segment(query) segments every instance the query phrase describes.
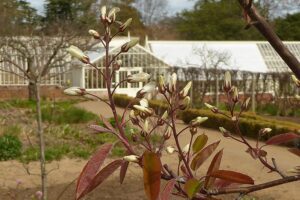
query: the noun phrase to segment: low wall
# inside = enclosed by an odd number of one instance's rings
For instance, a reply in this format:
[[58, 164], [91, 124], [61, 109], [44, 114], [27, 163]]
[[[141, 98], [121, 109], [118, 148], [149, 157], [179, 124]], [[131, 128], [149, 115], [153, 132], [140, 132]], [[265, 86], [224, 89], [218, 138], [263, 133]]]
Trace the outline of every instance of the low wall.
[[[28, 87], [26, 86], [0, 86], [0, 100], [22, 99], [28, 99]], [[41, 97], [44, 98], [59, 99], [63, 99], [70, 98], [70, 97], [64, 94], [62, 88], [58, 86], [41, 86]]]

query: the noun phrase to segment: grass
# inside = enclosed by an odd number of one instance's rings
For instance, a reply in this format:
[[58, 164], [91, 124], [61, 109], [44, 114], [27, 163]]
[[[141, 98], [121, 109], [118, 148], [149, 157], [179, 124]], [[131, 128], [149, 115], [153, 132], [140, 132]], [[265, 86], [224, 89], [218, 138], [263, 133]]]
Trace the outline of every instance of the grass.
[[[107, 133], [98, 134], [88, 128], [87, 129], [87, 124], [96, 124], [103, 125], [103, 124], [96, 115], [83, 109], [78, 108], [73, 105], [79, 101], [61, 101], [57, 102], [43, 101], [42, 106], [43, 121], [46, 122], [44, 131], [46, 144], [45, 156], [47, 161], [59, 160], [65, 157], [88, 159], [103, 143], [113, 143], [114, 147], [112, 150], [111, 155], [115, 157], [120, 157], [125, 155], [126, 151], [122, 145], [113, 134]], [[22, 127], [22, 117], [15, 117], [11, 119], [13, 121], [7, 123], [21, 124], [19, 125], [21, 126], [11, 125], [2, 126], [2, 133], [4, 133], [15, 136], [23, 143], [21, 151], [19, 155], [13, 157], [13, 159], [18, 159], [22, 162], [27, 163], [39, 160], [39, 153], [38, 140], [36, 136], [35, 113], [35, 104], [33, 101], [14, 100], [0, 103], [0, 111], [3, 109], [19, 109], [27, 111], [25, 112], [16, 112], [21, 115], [25, 115], [32, 124], [29, 123], [23, 124], [28, 130], [28, 126], [32, 131], [21, 133]], [[132, 127], [126, 125], [125, 132], [131, 143], [131, 131]], [[151, 139], [153, 143], [157, 143], [161, 140], [161, 136], [154, 134]], [[107, 120], [115, 127], [115, 120], [111, 118]], [[27, 140], [29, 136], [30, 141]]]

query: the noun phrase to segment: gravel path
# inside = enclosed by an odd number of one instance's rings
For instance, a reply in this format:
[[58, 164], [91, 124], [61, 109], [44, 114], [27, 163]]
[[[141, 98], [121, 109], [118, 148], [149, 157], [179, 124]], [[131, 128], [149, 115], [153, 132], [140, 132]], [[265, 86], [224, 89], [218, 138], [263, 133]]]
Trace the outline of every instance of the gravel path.
[[[233, 141], [222, 137], [219, 132], [213, 130], [203, 129], [199, 129], [199, 133], [204, 133], [208, 135], [210, 144], [215, 141], [221, 140], [218, 149], [224, 149], [223, 158], [221, 168], [224, 169], [236, 170], [249, 175], [255, 179], [255, 183], [258, 184], [270, 180], [279, 179], [278, 175], [268, 172], [257, 160], [253, 160], [249, 155], [245, 153], [246, 147]], [[30, 195], [34, 194], [38, 189], [39, 181], [39, 176], [33, 175], [28, 175], [22, 164], [16, 161], [8, 161], [4, 162], [0, 162], [0, 200], [13, 199], [8, 196], [8, 189], [13, 190], [12, 194], [18, 194], [16, 199], [25, 200], [30, 199]], [[140, 168], [134, 164], [131, 164], [123, 185], [119, 184], [118, 172], [116, 173], [90, 195], [85, 199], [96, 200], [94, 199], [109, 200], [121, 200], [125, 199], [138, 200], [145, 199], [144, 194], [142, 180], [142, 172]], [[87, 161], [76, 159], [64, 159], [58, 162], [52, 162], [47, 165], [48, 170], [55, 169], [49, 175], [50, 195], [49, 200], [56, 200], [59, 195], [79, 174], [86, 162]], [[257, 192], [252, 194], [262, 200], [299, 200], [300, 192], [300, 182], [295, 182]], [[269, 159], [275, 157], [279, 166], [284, 171], [291, 169], [295, 166], [300, 165], [300, 159], [296, 156], [288, 152], [286, 147], [273, 146], [267, 147]], [[106, 117], [111, 117], [112, 115], [107, 105], [100, 102], [92, 101], [78, 103], [78, 106], [87, 110]], [[162, 157], [162, 162], [167, 164], [176, 171], [176, 161], [177, 159], [175, 155], [170, 156], [164, 153]], [[73, 182], [60, 199], [67, 200], [74, 199], [74, 193], [75, 185]], [[36, 174], [40, 171], [38, 162], [32, 162], [29, 166], [31, 173]], [[186, 145], [189, 141], [189, 131], [181, 135], [180, 141], [181, 145]], [[212, 158], [209, 158], [200, 169], [198, 174], [204, 174]], [[17, 178], [23, 181], [18, 190], [15, 189]], [[179, 120], [177, 129], [181, 130], [185, 125]], [[169, 140], [168, 145], [175, 145], [174, 140]], [[122, 113], [122, 109], [118, 108], [118, 113]], [[221, 199], [233, 199], [233, 196]]]

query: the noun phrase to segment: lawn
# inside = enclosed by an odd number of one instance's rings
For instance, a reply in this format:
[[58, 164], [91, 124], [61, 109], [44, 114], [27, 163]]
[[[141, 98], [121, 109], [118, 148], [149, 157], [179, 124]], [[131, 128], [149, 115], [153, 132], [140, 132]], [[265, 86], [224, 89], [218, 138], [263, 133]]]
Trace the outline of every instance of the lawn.
[[[88, 128], [88, 124], [102, 124], [97, 115], [75, 106], [78, 101], [76, 100], [71, 100], [69, 101], [61, 101], [57, 102], [43, 101], [42, 108], [42, 112], [46, 142], [46, 147], [45, 156], [47, 161], [58, 160], [62, 159], [63, 157], [87, 159], [101, 144], [108, 142], [116, 142], [115, 136], [107, 133], [98, 134], [94, 131]], [[39, 159], [39, 154], [38, 139], [36, 136], [35, 105], [34, 101], [14, 100], [12, 101], [4, 101], [0, 102], [0, 119], [1, 123], [0, 134], [0, 160], [4, 160], [17, 159], [22, 162], [27, 163], [31, 161], [35, 161]], [[116, 144], [112, 152], [112, 156], [121, 156], [124, 154], [124, 150], [120, 144]], [[126, 132], [129, 134], [130, 127], [126, 127]], [[114, 120], [110, 119], [111, 123], [114, 124]]]

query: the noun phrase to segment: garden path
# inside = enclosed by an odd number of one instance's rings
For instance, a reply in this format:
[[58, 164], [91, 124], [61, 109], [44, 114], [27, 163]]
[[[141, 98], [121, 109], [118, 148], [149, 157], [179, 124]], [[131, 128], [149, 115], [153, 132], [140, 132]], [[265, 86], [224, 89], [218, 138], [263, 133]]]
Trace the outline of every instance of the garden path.
[[[199, 129], [199, 133], [206, 133], [209, 138], [209, 143], [219, 140], [221, 141], [218, 149], [224, 149], [223, 158], [221, 168], [224, 169], [236, 170], [249, 175], [254, 178], [256, 184], [261, 182], [280, 178], [275, 174], [270, 174], [257, 160], [253, 160], [249, 155], [245, 154], [246, 147], [224, 137], [217, 131], [206, 129]], [[145, 199], [142, 182], [142, 171], [136, 164], [130, 164], [127, 175], [123, 184], [119, 185], [119, 178], [117, 172], [107, 180], [87, 197], [86, 200], [92, 200], [96, 199], [107, 200], [141, 200]], [[8, 194], [7, 188], [11, 188], [12, 195], [17, 194], [16, 200], [26, 200], [38, 190], [38, 186], [40, 181], [39, 176], [33, 175], [28, 175], [25, 169], [21, 163], [17, 161], [0, 162], [0, 200], [11, 200]], [[49, 174], [48, 179], [50, 187], [49, 190], [49, 200], [57, 200], [57, 196], [77, 177], [85, 164], [86, 160], [66, 158], [60, 161], [54, 161], [46, 165], [48, 170], [55, 169]], [[291, 183], [277, 187], [260, 191], [252, 194], [260, 200], [298, 200], [300, 195], [300, 182], [296, 183]], [[294, 166], [300, 165], [300, 159], [287, 151], [287, 147], [271, 146], [266, 148], [269, 153], [269, 159], [275, 157], [279, 166], [284, 171], [290, 170]], [[102, 115], [106, 117], [112, 117], [111, 112], [106, 104], [94, 101], [80, 102], [78, 106], [94, 113]], [[163, 151], [162, 161], [169, 164], [172, 169], [176, 170], [176, 161], [177, 159], [175, 155], [168, 155]], [[68, 188], [60, 200], [67, 200], [74, 199], [75, 184], [73, 183]], [[38, 174], [39, 170], [39, 162], [31, 162], [28, 167], [33, 174]], [[189, 137], [188, 131], [181, 135], [180, 140], [181, 145], [187, 145]], [[204, 173], [208, 166], [212, 158], [209, 158], [203, 165], [199, 171], [199, 174]], [[19, 187], [20, 190], [15, 191], [17, 178], [23, 182]], [[181, 130], [185, 125], [179, 120], [176, 127]], [[167, 145], [175, 145], [174, 140], [169, 140]], [[222, 197], [223, 200], [233, 200], [232, 195], [226, 198]], [[118, 107], [117, 112], [121, 113], [122, 109]], [[109, 158], [106, 162], [112, 161]]]
[[[224, 149], [221, 167], [223, 169], [237, 170], [238, 171], [249, 175], [255, 179], [255, 183], [263, 183], [261, 182], [280, 178], [275, 173], [268, 173], [267, 169], [263, 168], [258, 160], [253, 160], [250, 155], [245, 153], [246, 147], [243, 145], [234, 141], [223, 137], [219, 131], [200, 128], [197, 132], [207, 134], [209, 138], [208, 144], [220, 140], [221, 140], [218, 149]], [[255, 196], [259, 196], [263, 199], [284, 199], [295, 200], [300, 198], [300, 182], [295, 183], [291, 183], [277, 187], [253, 193]], [[276, 158], [278, 164], [284, 172], [291, 169], [295, 166], [300, 166], [300, 158], [289, 152], [286, 147], [276, 146], [270, 146], [265, 148], [268, 152], [269, 162], [272, 157]], [[103, 115], [105, 117], [113, 117], [107, 105], [101, 102], [91, 101], [78, 103], [78, 106], [94, 113]], [[175, 171], [176, 169], [176, 156], [164, 154], [162, 158], [164, 163], [169, 163]], [[184, 146], [189, 143], [189, 131], [187, 130], [180, 136], [180, 144]], [[177, 129], [180, 130], [184, 128], [184, 124], [181, 120], [177, 120]], [[202, 168], [203, 169], [207, 169], [212, 158], [209, 158], [209, 160], [205, 162]], [[175, 146], [175, 140], [169, 140], [168, 145]], [[123, 109], [117, 108], [118, 114], [122, 114]], [[254, 144], [255, 140], [250, 140], [250, 143]], [[201, 168], [199, 173], [205, 173]], [[286, 196], [288, 192], [288, 199]]]

